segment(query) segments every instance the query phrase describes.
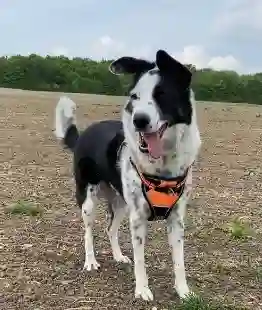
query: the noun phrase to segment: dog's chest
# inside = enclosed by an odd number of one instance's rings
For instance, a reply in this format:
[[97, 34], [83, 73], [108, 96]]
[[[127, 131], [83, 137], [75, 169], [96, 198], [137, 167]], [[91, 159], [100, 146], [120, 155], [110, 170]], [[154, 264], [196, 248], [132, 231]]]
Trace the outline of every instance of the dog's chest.
[[148, 221], [166, 219], [172, 210], [178, 202], [184, 191], [186, 182], [188, 169], [182, 174], [178, 176], [172, 177], [172, 171], [166, 170], [169, 169], [160, 165], [159, 172], [159, 177], [156, 173], [152, 174], [143, 171], [139, 165], [140, 164], [135, 164], [132, 159], [130, 159], [131, 165], [131, 169], [127, 176], [127, 181], [130, 189], [130, 182], [133, 183], [134, 188], [130, 193], [131, 196], [135, 197], [134, 201], [136, 206], [138, 200], [143, 197], [149, 208], [150, 213], [149, 214]]
[[184, 161], [182, 157], [174, 154], [175, 155], [164, 156], [159, 159], [152, 159], [146, 158], [142, 161], [141, 162], [141, 166], [146, 173], [158, 176], [163, 176], [168, 178], [175, 177], [179, 176], [184, 173], [187, 167], [186, 166]]

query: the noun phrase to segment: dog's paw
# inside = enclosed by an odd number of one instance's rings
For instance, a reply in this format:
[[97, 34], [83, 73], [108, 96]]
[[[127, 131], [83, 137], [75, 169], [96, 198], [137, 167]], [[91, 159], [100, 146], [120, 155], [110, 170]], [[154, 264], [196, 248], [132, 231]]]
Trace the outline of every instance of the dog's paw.
[[177, 294], [178, 294], [181, 299], [185, 299], [189, 297], [194, 295], [189, 289], [187, 285], [183, 285], [185, 286], [176, 287]]
[[115, 261], [118, 262], [130, 264], [133, 262], [126, 256], [124, 255], [118, 255], [120, 256], [114, 256]]
[[185, 297], [180, 297], [183, 299], [194, 298], [192, 299], [196, 298], [200, 298], [198, 297], [200, 296], [195, 293], [191, 291], [188, 292], [188, 293], [183, 296]]
[[135, 298], [141, 298], [146, 301], [152, 301], [154, 299], [153, 296], [152, 292], [151, 291], [148, 286], [145, 286], [141, 288], [136, 288], [135, 294]]
[[86, 259], [83, 269], [84, 270], [90, 271], [92, 270], [96, 270], [100, 268], [100, 264], [96, 261], [95, 257], [87, 259]]

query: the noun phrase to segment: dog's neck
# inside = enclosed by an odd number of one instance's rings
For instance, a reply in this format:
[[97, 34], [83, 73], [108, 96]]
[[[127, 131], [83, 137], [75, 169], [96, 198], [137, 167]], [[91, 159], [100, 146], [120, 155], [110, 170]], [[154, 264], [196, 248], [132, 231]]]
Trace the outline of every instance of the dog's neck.
[[153, 159], [149, 154], [145, 154], [141, 152], [132, 137], [126, 128], [125, 133], [125, 138], [129, 155], [133, 162], [140, 168], [142, 172], [154, 175], [166, 177], [175, 177], [183, 175], [190, 166], [192, 165], [196, 158], [201, 144], [200, 136], [197, 124], [195, 114], [192, 119], [190, 126], [186, 126], [182, 135], [182, 137], [177, 130], [177, 136], [175, 145], [167, 151], [158, 159]]

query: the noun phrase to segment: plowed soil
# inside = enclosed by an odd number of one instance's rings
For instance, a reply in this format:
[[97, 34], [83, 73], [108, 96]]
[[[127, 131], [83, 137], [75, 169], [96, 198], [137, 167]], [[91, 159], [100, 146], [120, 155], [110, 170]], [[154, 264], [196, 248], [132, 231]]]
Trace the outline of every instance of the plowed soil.
[[[75, 203], [72, 176], [71, 154], [64, 150], [54, 137], [54, 109], [60, 95], [56, 93], [33, 92], [2, 89], [0, 93], [0, 258], [0, 309], [34, 310], [126, 309], [173, 309], [179, 301], [173, 288], [172, 267], [164, 223], [149, 224], [149, 237], [146, 254], [150, 284], [155, 296], [155, 301], [148, 303], [134, 299], [134, 279], [132, 267], [114, 263], [106, 232], [105, 212], [102, 206], [97, 212], [97, 223], [94, 234], [97, 259], [101, 264], [101, 271], [82, 272], [84, 260], [83, 227], [79, 210]], [[221, 302], [239, 305], [247, 309], [262, 309], [262, 166], [261, 162], [262, 136], [262, 107], [247, 105], [234, 105], [215, 103], [199, 103], [197, 108], [199, 124], [203, 142], [200, 156], [195, 166], [194, 181], [195, 188], [193, 197], [188, 209], [188, 218], [186, 223], [185, 258], [189, 285], [205, 297]], [[123, 98], [74, 94], [69, 96], [77, 103], [78, 126], [83, 128], [94, 121], [106, 118], [118, 118]], [[40, 207], [43, 212], [40, 216], [13, 215], [5, 211], [8, 207], [21, 199], [29, 201]], [[250, 230], [246, 238], [236, 239], [228, 229], [237, 216]], [[132, 259], [132, 250], [127, 222], [121, 228], [120, 240], [124, 253]]]

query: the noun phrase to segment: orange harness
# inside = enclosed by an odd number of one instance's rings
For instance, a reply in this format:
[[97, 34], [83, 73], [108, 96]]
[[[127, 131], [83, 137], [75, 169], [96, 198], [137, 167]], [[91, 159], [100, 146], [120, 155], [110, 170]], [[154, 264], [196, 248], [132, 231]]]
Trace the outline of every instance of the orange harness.
[[167, 219], [171, 211], [176, 204], [183, 193], [186, 179], [189, 168], [183, 176], [174, 178], [166, 178], [154, 176], [147, 174], [141, 172], [131, 159], [130, 160], [132, 165], [135, 169], [141, 181], [141, 186], [143, 194], [149, 205], [151, 212], [151, 216], [147, 219], [150, 221], [158, 219]]

